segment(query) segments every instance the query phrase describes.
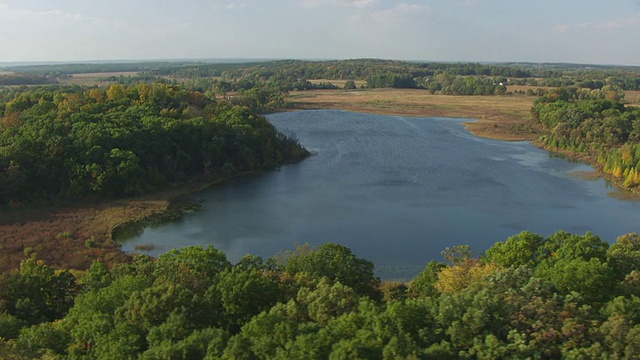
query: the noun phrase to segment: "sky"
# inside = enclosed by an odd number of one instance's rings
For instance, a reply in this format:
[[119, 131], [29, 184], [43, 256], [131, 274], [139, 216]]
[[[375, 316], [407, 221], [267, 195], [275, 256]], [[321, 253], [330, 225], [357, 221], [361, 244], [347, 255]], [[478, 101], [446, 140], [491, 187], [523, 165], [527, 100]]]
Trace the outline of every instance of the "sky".
[[640, 0], [337, 0], [0, 0], [0, 62], [181, 59], [323, 59], [379, 58], [401, 60], [475, 62], [566, 62], [570, 63], [640, 65]]

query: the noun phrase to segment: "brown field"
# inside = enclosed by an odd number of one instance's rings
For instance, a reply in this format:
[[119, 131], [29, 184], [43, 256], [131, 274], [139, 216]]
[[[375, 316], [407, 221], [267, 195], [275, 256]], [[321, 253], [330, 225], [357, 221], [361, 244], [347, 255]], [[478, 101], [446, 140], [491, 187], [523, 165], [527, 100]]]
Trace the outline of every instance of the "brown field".
[[479, 121], [465, 123], [467, 127], [474, 134], [479, 136], [504, 140], [532, 140], [538, 137], [538, 131], [532, 127], [530, 120], [530, 110], [536, 97], [518, 96], [461, 96], [433, 95], [423, 90], [400, 89], [345, 90], [325, 90], [292, 92], [287, 100], [296, 109], [339, 109], [352, 111], [407, 116], [431, 117], [436, 116], [475, 119]]
[[72, 78], [62, 81], [62, 83], [67, 84], [88, 85], [86, 86], [97, 85], [101, 83], [100, 79], [112, 76], [137, 76], [138, 72], [133, 71], [131, 72], [107, 72], [91, 73], [71, 74]]

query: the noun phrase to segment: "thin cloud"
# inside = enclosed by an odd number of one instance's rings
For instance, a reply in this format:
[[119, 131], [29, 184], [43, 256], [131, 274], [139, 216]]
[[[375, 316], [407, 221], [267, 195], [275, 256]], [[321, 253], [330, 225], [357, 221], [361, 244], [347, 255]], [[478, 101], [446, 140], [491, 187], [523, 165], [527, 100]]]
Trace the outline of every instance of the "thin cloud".
[[373, 19], [379, 22], [394, 22], [400, 20], [409, 16], [415, 17], [416, 16], [421, 16], [422, 17], [429, 14], [429, 8], [425, 6], [416, 4], [401, 3], [391, 8], [375, 12], [371, 15]]
[[621, 18], [603, 22], [588, 22], [577, 24], [568, 24], [558, 25], [553, 28], [554, 31], [559, 32], [607, 32], [622, 29], [640, 27], [640, 12], [630, 17]]
[[369, 7], [375, 4], [376, 0], [300, 0], [299, 5], [304, 8], [313, 8], [322, 6], [343, 7], [352, 7], [360, 9], [364, 8]]

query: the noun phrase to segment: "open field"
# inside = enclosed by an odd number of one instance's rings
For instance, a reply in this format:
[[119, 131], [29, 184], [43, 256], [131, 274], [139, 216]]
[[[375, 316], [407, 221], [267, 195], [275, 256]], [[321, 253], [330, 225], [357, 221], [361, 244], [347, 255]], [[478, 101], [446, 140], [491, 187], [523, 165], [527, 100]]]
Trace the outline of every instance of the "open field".
[[433, 116], [475, 119], [479, 121], [466, 123], [467, 128], [475, 135], [504, 140], [532, 140], [538, 137], [538, 131], [532, 127], [530, 120], [530, 110], [536, 97], [520, 96], [463, 96], [433, 95], [424, 90], [404, 89], [373, 89], [348, 91], [340, 90], [324, 90], [292, 92], [286, 100], [296, 109], [339, 109], [352, 111], [407, 116], [433, 117]]
[[86, 86], [96, 85], [100, 85], [101, 82], [100, 79], [113, 76], [136, 76], [139, 72], [101, 72], [99, 73], [91, 73], [71, 74], [72, 77], [70, 79], [62, 81], [62, 83], [67, 84], [88, 85]]

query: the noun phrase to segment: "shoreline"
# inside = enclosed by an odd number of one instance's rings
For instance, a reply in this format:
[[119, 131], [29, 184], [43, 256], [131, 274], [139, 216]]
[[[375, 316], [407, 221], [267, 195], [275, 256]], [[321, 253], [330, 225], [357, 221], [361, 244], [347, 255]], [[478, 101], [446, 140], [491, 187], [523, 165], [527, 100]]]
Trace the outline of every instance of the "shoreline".
[[[264, 170], [252, 170], [231, 174], [212, 174], [194, 179], [188, 183], [151, 194], [135, 197], [83, 203], [52, 204], [42, 207], [31, 205], [19, 205], [0, 210], [0, 251], [5, 259], [0, 266], [0, 272], [18, 268], [20, 261], [34, 256], [45, 261], [52, 267], [85, 270], [95, 260], [101, 260], [109, 264], [130, 261], [132, 255], [122, 251], [121, 244], [114, 239], [120, 231], [135, 231], [157, 222], [181, 216], [192, 208], [175, 208], [182, 197], [199, 192], [234, 178], [258, 173]], [[604, 172], [593, 156], [555, 149], [551, 149], [536, 141], [542, 131], [531, 123], [529, 112], [533, 104], [533, 98], [518, 96], [466, 96], [432, 95], [423, 91], [387, 89], [383, 90], [325, 90], [294, 93], [287, 99], [293, 106], [278, 111], [293, 111], [327, 109], [412, 117], [450, 117], [476, 120], [472, 122], [464, 122], [465, 128], [475, 136], [505, 141], [529, 141], [536, 147], [565, 156], [570, 159], [584, 162], [592, 166], [597, 174], [611, 182], [619, 189], [638, 195], [639, 191], [625, 188], [619, 180]]]
[[178, 188], [175, 195], [171, 195], [166, 201], [166, 207], [158, 209], [156, 212], [145, 217], [134, 219], [117, 224], [111, 229], [111, 239], [121, 245], [121, 241], [129, 237], [127, 233], [139, 232], [147, 227], [178, 219], [186, 214], [199, 208], [194, 202], [184, 201], [182, 198], [208, 189], [233, 179], [246, 176], [258, 174], [262, 170], [250, 170], [228, 175], [223, 175], [216, 179], [194, 184], [190, 187]]

